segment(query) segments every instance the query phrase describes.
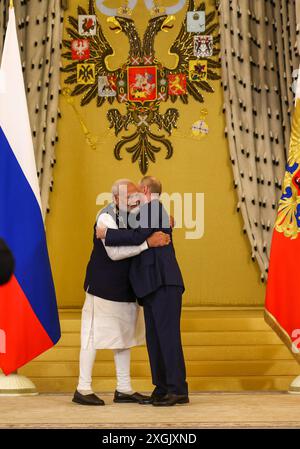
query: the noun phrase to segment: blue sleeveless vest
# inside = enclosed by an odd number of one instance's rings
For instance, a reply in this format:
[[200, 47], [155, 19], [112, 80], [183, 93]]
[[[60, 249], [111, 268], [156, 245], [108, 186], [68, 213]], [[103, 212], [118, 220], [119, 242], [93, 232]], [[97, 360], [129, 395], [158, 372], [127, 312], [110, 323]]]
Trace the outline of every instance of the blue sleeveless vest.
[[[107, 254], [102, 241], [96, 237], [96, 231], [97, 221], [94, 226], [93, 247], [92, 253], [87, 267], [86, 276], [84, 284], [84, 290], [93, 295], [109, 300], [120, 302], [135, 302], [136, 298], [129, 281], [129, 272], [132, 259], [130, 258], [118, 261], [111, 260]], [[127, 214], [123, 215], [117, 211], [114, 204], [110, 204], [98, 214], [108, 213], [113, 217], [116, 222], [118, 227], [122, 228], [126, 227]]]

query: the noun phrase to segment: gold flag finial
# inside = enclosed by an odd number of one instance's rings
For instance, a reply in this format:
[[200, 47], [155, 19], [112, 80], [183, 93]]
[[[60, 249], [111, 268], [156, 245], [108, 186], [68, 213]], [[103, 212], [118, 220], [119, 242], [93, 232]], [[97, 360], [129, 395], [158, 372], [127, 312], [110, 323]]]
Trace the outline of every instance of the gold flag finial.
[[10, 8], [14, 8], [14, 5], [13, 0], [10, 0], [9, 8], [10, 6]]

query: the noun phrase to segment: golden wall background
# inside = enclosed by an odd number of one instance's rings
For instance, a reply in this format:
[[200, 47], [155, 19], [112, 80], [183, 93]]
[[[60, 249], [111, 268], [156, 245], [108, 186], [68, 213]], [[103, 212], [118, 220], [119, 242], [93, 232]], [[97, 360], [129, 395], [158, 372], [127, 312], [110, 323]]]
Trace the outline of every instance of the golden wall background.
[[[233, 189], [232, 172], [228, 154], [227, 142], [224, 136], [224, 117], [222, 111], [222, 94], [220, 82], [214, 82], [215, 94], [205, 94], [205, 102], [202, 106], [191, 98], [189, 106], [178, 102], [174, 105], [181, 112], [177, 130], [171, 138], [174, 148], [174, 156], [169, 160], [164, 160], [164, 149], [157, 156], [157, 163], [150, 166], [149, 173], [163, 180], [164, 192], [205, 192], [205, 234], [200, 240], [184, 240], [185, 229], [176, 229], [174, 234], [177, 256], [182, 269], [186, 285], [184, 300], [186, 306], [253, 306], [263, 304], [264, 290], [256, 264], [251, 261], [248, 241], [242, 230], [242, 219], [236, 212], [236, 196]], [[113, 150], [116, 139], [112, 132], [108, 132], [107, 107], [98, 108], [93, 104], [83, 108], [79, 107], [79, 98], [75, 98], [75, 104], [92, 134], [101, 139], [96, 151], [89, 146], [73, 109], [62, 95], [60, 103], [62, 118], [59, 123], [59, 142], [56, 148], [57, 163], [54, 172], [54, 190], [50, 199], [51, 210], [46, 222], [49, 249], [59, 306], [63, 308], [80, 308], [84, 300], [83, 282], [87, 263], [92, 246], [92, 230], [97, 209], [96, 198], [99, 193], [107, 192], [115, 179], [128, 177], [137, 181], [141, 176], [137, 164], [131, 163], [129, 154], [123, 150], [123, 161], [114, 159]], [[185, 12], [177, 14], [175, 28], [168, 33], [160, 33], [156, 40], [156, 55], [168, 67], [175, 64], [175, 57], [168, 55], [168, 49], [176, 37]], [[106, 18], [99, 13], [100, 21], [106, 36], [115, 50], [115, 55], [110, 58], [111, 68], [115, 67], [125, 60], [129, 44], [124, 34], [116, 35], [107, 27]], [[191, 125], [200, 118], [200, 111], [204, 106], [208, 111], [207, 122], [210, 130], [208, 136], [198, 140], [190, 136]], [[142, 35], [149, 16], [143, 2], [139, 1], [133, 16]], [[77, 4], [87, 7], [87, 0], [78, 1], [72, 0], [66, 15], [76, 15]], [[120, 4], [116, 1], [110, 1], [105, 4], [114, 8]], [[206, 0], [207, 8], [212, 9], [211, 1]], [[169, 108], [171, 103], [167, 102], [161, 109]]]

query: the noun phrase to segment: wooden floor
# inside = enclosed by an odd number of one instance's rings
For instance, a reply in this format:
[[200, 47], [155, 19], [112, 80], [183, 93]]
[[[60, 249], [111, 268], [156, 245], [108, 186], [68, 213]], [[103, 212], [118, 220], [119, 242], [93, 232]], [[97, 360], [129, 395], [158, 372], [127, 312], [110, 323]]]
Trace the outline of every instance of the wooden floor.
[[113, 404], [112, 395], [102, 394], [102, 398], [107, 402], [105, 407], [84, 407], [72, 403], [70, 394], [52, 395], [41, 395], [36, 397], [8, 398], [0, 397], [0, 428], [133, 428], [300, 428], [300, 396], [292, 395], [285, 393], [241, 393], [203, 393], [191, 395], [191, 403], [187, 405], [176, 406], [171, 408], [160, 408], [135, 404]]
[[[287, 390], [292, 380], [300, 374], [300, 368], [287, 349], [263, 320], [263, 308], [257, 309], [208, 309], [184, 308], [182, 318], [182, 337], [187, 368], [189, 386], [191, 392], [208, 391], [282, 391]], [[62, 332], [62, 337], [58, 345], [21, 369], [20, 373], [28, 376], [34, 381], [39, 391], [47, 393], [70, 392], [74, 391], [78, 380], [78, 361], [80, 345], [80, 310], [62, 311], [60, 313]], [[112, 351], [98, 351], [93, 376], [95, 390], [109, 392], [114, 391], [116, 380]], [[134, 389], [148, 391], [152, 389], [148, 356], [145, 347], [133, 348], [131, 371]]]

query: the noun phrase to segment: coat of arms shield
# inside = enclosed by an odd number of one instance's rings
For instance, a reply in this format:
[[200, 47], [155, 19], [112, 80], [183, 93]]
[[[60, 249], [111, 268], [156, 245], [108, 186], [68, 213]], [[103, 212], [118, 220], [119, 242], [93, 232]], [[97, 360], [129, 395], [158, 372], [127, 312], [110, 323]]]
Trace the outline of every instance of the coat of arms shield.
[[127, 68], [128, 95], [128, 100], [134, 102], [139, 102], [152, 101], [156, 100], [157, 96], [157, 70], [156, 66], [131, 66]]

